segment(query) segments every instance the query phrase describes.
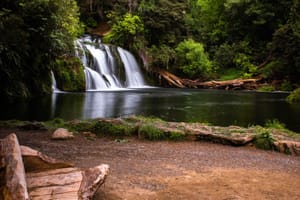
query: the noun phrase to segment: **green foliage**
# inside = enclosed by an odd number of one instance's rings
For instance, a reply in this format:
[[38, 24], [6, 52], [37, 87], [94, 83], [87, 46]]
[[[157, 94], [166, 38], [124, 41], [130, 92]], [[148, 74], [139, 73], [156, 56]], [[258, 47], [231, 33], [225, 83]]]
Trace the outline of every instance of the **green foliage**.
[[296, 102], [300, 102], [300, 88], [298, 88], [294, 90], [286, 99], [287, 101], [291, 103]]
[[44, 122], [44, 124], [47, 129], [54, 130], [58, 128], [66, 127], [65, 126], [66, 124], [64, 120], [60, 118], [54, 118], [54, 119]]
[[75, 121], [71, 121], [66, 124], [66, 125], [68, 129], [73, 131], [76, 132], [89, 132], [93, 131], [94, 127], [96, 123], [96, 121], [90, 120], [83, 120], [77, 121], [77, 120]]
[[11, 1], [1, 1], [0, 6], [0, 30], [1, 34], [0, 41], [0, 86], [1, 84], [0, 94], [16, 96], [28, 96], [40, 94], [51, 93], [51, 81], [50, 66], [54, 58], [63, 54], [71, 54], [73, 51], [73, 40], [80, 33], [79, 15], [77, 6], [75, 0], [41, 0], [13, 0]]
[[265, 132], [258, 133], [255, 137], [254, 142], [253, 140], [255, 147], [266, 150], [273, 150], [274, 148], [274, 143], [275, 139], [274, 139], [272, 134], [267, 131], [263, 131]]
[[169, 133], [169, 134], [168, 138], [173, 141], [181, 141], [186, 139], [186, 135], [180, 132], [173, 132]]
[[117, 23], [113, 24], [111, 32], [106, 36], [104, 37], [104, 41], [107, 42], [111, 43], [112, 42], [120, 46], [126, 47], [130, 47], [133, 45], [134, 39], [138, 37], [139, 35], [143, 34], [144, 28], [143, 22], [142, 22], [141, 18], [137, 15], [133, 15], [130, 13], [126, 13]]
[[188, 3], [187, 1], [165, 0], [149, 0], [151, 1], [142, 0], [139, 4], [137, 10], [138, 15], [141, 16], [144, 23], [145, 33], [145, 38], [150, 46], [154, 45], [159, 46], [163, 44], [172, 47], [176, 46], [183, 39], [183, 35], [185, 31], [184, 17], [187, 9]]
[[285, 91], [292, 91], [293, 89], [293, 85], [290, 81], [286, 80], [284, 80], [281, 82], [280, 89], [280, 90]]
[[81, 62], [78, 58], [73, 57], [75, 58], [68, 57], [70, 58], [59, 58], [55, 60], [55, 63], [53, 63], [53, 69], [54, 73], [57, 83], [57, 87], [60, 89], [64, 91], [85, 91], [85, 83], [84, 68]]
[[176, 53], [174, 49], [166, 45], [161, 45], [158, 47], [154, 45], [149, 48], [149, 51], [151, 59], [150, 58], [151, 62], [150, 65], [153, 66], [164, 68], [168, 70], [170, 68], [170, 64], [173, 64], [176, 57]]
[[262, 68], [258, 70], [262, 77], [266, 79], [278, 78], [278, 79], [282, 76], [281, 73], [282, 69], [283, 71], [283, 66], [282, 62], [278, 61], [279, 60], [275, 60], [273, 61], [272, 61], [267, 64]]
[[300, 4], [298, 0], [294, 0], [289, 13], [290, 13], [288, 20], [274, 32], [272, 41], [269, 46], [271, 51], [272, 56], [272, 62], [279, 63], [281, 64], [277, 68], [277, 73], [273, 75], [280, 79], [284, 79], [288, 78], [291, 82], [299, 82], [300, 70], [300, 54], [299, 50], [300, 42]]
[[227, 25], [226, 20], [224, 15], [225, 9], [224, 4], [227, 0], [191, 0], [190, 3], [190, 12], [186, 14], [186, 19], [187, 25], [190, 30], [193, 34], [197, 40], [204, 41], [208, 44], [215, 44], [219, 43], [225, 39], [227, 35]]
[[129, 136], [134, 134], [136, 130], [136, 128], [135, 127], [130, 125], [131, 124], [123, 124], [101, 121], [97, 121], [94, 125], [91, 131], [97, 134], [109, 136]]
[[203, 44], [195, 42], [194, 40], [190, 39], [186, 40], [182, 41], [184, 42], [179, 43], [176, 49], [177, 57], [178, 58], [177, 63], [185, 74], [189, 75], [191, 77], [208, 77], [214, 70], [212, 63], [209, 59], [207, 54], [204, 49]]
[[166, 136], [164, 132], [152, 124], [143, 124], [138, 130], [138, 134], [140, 138], [143, 138], [151, 140], [161, 140], [166, 139]]
[[276, 90], [274, 86], [272, 85], [264, 85], [260, 86], [257, 90], [257, 91], [262, 92], [271, 92]]
[[223, 69], [223, 71], [218, 73], [221, 73], [219, 79], [219, 80], [223, 81], [236, 79], [240, 77], [241, 77], [242, 71], [238, 69], [234, 68], [230, 68], [226, 69]]
[[268, 120], [266, 121], [264, 126], [267, 128], [272, 128], [282, 130], [286, 129], [285, 128], [285, 124], [281, 123], [279, 120], [275, 119], [271, 120]]
[[134, 122], [149, 123], [164, 123], [166, 122], [161, 119], [153, 116], [146, 117], [144, 116], [137, 116], [133, 115], [135, 116], [131, 116], [125, 119], [126, 121], [130, 122]]

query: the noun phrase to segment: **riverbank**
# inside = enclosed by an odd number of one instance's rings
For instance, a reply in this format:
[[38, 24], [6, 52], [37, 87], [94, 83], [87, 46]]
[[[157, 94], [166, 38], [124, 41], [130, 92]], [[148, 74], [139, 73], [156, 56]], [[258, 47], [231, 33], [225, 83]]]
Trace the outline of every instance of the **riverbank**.
[[[300, 193], [298, 189], [300, 182], [300, 157], [285, 154], [297, 153], [297, 147], [294, 152], [285, 150], [281, 153], [276, 152], [274, 144], [281, 140], [292, 142], [299, 142], [299, 135], [284, 129], [279, 122], [269, 122], [268, 127], [256, 126], [245, 128], [235, 126], [223, 127], [210, 126], [206, 124], [196, 123], [182, 123], [168, 122], [155, 118], [146, 118], [139, 116], [132, 116], [127, 118], [75, 121], [65, 122], [59, 119], [46, 122], [35, 122], [11, 121], [1, 122], [0, 129], [0, 139], [11, 133], [16, 132], [21, 145], [26, 145], [54, 158], [73, 163], [78, 167], [90, 167], [102, 164], [110, 164], [110, 172], [106, 184], [96, 193], [95, 200], [109, 199], [218, 199], [300, 199]], [[74, 139], [61, 141], [51, 140], [52, 132], [58, 127], [66, 127], [74, 132]], [[257, 148], [270, 149], [266, 151]]]
[[46, 130], [24, 130], [13, 128], [1, 128], [0, 129], [0, 139], [12, 132], [16, 132], [21, 145], [29, 146], [55, 158], [74, 163], [79, 167], [89, 167], [104, 163], [110, 165], [110, 172], [106, 181], [95, 197], [96, 200], [107, 199], [296, 199], [300, 198], [299, 186], [300, 182], [300, 157], [290, 156], [276, 152], [257, 149], [251, 146], [241, 147], [235, 147], [200, 141], [195, 142], [189, 141], [154, 141], [142, 140], [135, 137], [125, 137], [120, 140], [110, 137], [92, 137], [82, 133], [75, 134], [75, 138], [71, 140], [51, 140], [52, 131]]

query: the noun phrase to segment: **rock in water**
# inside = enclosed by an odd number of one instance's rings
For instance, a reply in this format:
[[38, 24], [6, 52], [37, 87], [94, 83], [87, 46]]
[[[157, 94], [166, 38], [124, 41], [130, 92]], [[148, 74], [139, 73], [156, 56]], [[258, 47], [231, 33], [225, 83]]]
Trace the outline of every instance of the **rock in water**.
[[55, 140], [65, 140], [74, 138], [74, 137], [73, 133], [64, 128], [59, 128], [57, 129], [56, 129], [52, 135], [52, 137], [51, 138]]

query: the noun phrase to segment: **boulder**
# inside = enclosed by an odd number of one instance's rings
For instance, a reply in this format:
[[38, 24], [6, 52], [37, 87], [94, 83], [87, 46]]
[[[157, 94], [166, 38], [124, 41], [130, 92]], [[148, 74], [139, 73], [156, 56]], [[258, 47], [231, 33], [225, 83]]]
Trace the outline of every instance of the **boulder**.
[[300, 156], [300, 142], [293, 141], [281, 140], [282, 141], [278, 141], [274, 142], [274, 144], [276, 148], [279, 152], [288, 154], [298, 156]]
[[74, 138], [74, 137], [73, 133], [64, 128], [59, 128], [57, 129], [56, 129], [52, 135], [52, 137], [51, 138], [55, 140], [65, 140]]

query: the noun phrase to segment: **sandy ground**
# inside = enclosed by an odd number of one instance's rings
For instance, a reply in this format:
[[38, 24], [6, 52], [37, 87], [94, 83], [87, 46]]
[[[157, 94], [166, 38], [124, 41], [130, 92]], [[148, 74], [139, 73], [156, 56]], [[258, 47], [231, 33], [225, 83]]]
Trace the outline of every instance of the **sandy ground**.
[[0, 128], [0, 138], [5, 137], [8, 133], [15, 132], [19, 138], [20, 144], [29, 146], [55, 158], [74, 163], [79, 167], [89, 167], [105, 163], [110, 165], [110, 173], [105, 183], [96, 194], [95, 200], [110, 199], [130, 199], [144, 200], [165, 199], [169, 200], [178, 199], [197, 199], [227, 200], [250, 199], [258, 200], [263, 199], [271, 200], [294, 199], [300, 200], [300, 157], [288, 156], [283, 154], [254, 149], [253, 147], [234, 147], [204, 142], [170, 142], [166, 141], [158, 142], [143, 141], [133, 138], [127, 138], [126, 142], [118, 142], [111, 138], [97, 138], [93, 140], [87, 139], [81, 135], [77, 135], [74, 140], [64, 141], [54, 141], [50, 139], [51, 132], [11, 130]]

